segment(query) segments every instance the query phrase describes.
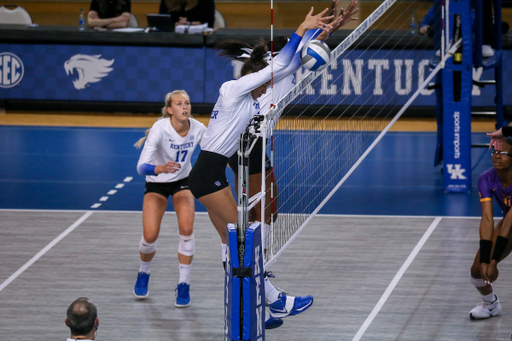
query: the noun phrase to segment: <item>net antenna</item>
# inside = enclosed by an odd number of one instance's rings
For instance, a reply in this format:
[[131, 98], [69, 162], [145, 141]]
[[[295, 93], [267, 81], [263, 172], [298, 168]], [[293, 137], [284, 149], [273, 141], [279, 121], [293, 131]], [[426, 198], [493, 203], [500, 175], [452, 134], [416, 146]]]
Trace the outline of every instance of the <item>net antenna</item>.
[[[265, 210], [273, 210], [273, 201], [278, 198], [277, 212], [271, 212], [270, 236], [264, 236], [270, 243], [265, 254], [265, 269], [269, 268], [354, 171], [392, 126], [415, 101], [434, 92], [429, 87], [431, 81], [462, 42], [447, 41], [448, 34], [440, 30], [434, 33], [433, 40], [445, 38], [442, 58], [435, 57], [434, 45], [429, 37], [412, 37], [411, 12], [418, 18], [427, 13], [433, 3], [426, 0], [406, 1], [386, 0], [338, 45], [332, 52], [330, 66], [319, 72], [307, 72], [303, 69], [296, 73], [296, 85], [265, 112], [264, 107], [260, 134], [263, 138], [262, 166], [265, 165], [265, 152], [270, 157], [278, 193], [272, 193], [273, 187], [265, 188], [266, 181], [263, 177], [261, 193], [248, 200], [252, 206], [261, 199], [261, 222], [265, 223]], [[444, 0], [447, 5], [433, 15], [440, 21], [448, 7], [448, 0]], [[265, 193], [269, 192], [272, 199], [265, 204]], [[261, 175], [265, 177], [264, 166]]]

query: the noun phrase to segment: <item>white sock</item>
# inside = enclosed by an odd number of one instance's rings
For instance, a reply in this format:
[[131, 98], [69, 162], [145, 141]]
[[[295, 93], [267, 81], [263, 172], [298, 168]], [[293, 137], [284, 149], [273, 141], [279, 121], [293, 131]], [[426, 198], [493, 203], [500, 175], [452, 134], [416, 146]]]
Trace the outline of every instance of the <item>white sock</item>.
[[221, 244], [222, 252], [222, 261], [225, 262], [226, 262], [227, 258], [227, 245], [223, 243]]
[[143, 262], [141, 259], [140, 262], [139, 272], [143, 272], [149, 274], [150, 272], [150, 265], [151, 261], [147, 262]]
[[275, 289], [275, 288], [269, 280], [268, 278], [265, 278], [264, 282], [265, 284], [265, 292], [266, 298], [269, 303], [270, 304], [274, 303], [278, 299], [280, 292]]
[[482, 295], [483, 300], [485, 300], [487, 302], [491, 303], [495, 301], [496, 300], [495, 295], [492, 291], [490, 294], [486, 295]]
[[179, 271], [180, 275], [179, 279], [179, 283], [184, 283], [189, 284], [189, 277], [191, 269], [191, 264], [183, 264], [179, 263]]

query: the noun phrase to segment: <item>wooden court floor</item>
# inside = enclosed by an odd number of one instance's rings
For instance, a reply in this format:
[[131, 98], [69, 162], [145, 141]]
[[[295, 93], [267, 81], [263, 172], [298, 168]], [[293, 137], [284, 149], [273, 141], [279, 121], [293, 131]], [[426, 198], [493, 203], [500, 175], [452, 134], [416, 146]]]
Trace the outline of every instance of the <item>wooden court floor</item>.
[[[13, 111], [7, 112], [0, 112], [0, 125], [43, 126], [97, 127], [141, 128], [150, 128], [153, 124], [160, 116], [159, 114], [101, 113], [78, 112], [74, 113], [55, 112]], [[389, 131], [418, 131], [433, 132], [437, 131], [437, 124], [435, 118], [413, 118], [401, 117], [393, 126]], [[472, 132], [491, 132], [495, 130], [495, 119], [487, 118], [472, 118]], [[194, 115], [195, 118], [207, 126], [209, 121], [209, 116], [205, 115]], [[304, 121], [317, 121], [323, 118], [312, 119], [306, 116], [298, 126], [304, 126]], [[328, 120], [325, 125], [330, 125]]]
[[[314, 306], [302, 314], [286, 318], [283, 327], [267, 332], [266, 340], [425, 340], [479, 340], [508, 340], [512, 327], [511, 279], [510, 261], [506, 260], [500, 265], [501, 273], [494, 289], [502, 301], [503, 316], [481, 321], [471, 321], [467, 314], [479, 300], [479, 296], [468, 280], [468, 271], [478, 245], [478, 219], [465, 217], [347, 216], [317, 216], [302, 232], [271, 268], [275, 275], [274, 284], [293, 294], [315, 296]], [[205, 214], [197, 214], [195, 224], [196, 248], [191, 277], [192, 306], [184, 309], [174, 308], [174, 289], [177, 283], [177, 231], [175, 214], [165, 214], [161, 236], [157, 243], [157, 254], [151, 268], [150, 295], [147, 300], [136, 300], [132, 292], [138, 266], [138, 244], [141, 232], [141, 212], [36, 211], [4, 210], [0, 212], [0, 317], [1, 340], [63, 340], [70, 335], [64, 324], [66, 307], [77, 297], [88, 296], [98, 307], [100, 326], [97, 340], [223, 340], [223, 272], [221, 264], [219, 239]]]

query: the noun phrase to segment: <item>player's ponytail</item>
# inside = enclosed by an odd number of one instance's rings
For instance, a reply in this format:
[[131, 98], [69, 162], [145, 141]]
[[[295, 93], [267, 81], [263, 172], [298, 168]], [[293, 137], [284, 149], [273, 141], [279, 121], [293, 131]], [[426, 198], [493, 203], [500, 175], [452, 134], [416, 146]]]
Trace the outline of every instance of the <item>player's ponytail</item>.
[[242, 67], [241, 72], [241, 76], [244, 76], [250, 73], [257, 72], [265, 68], [268, 64], [266, 60], [267, 52], [267, 48], [266, 43], [262, 40], [253, 48], [253, 49], [250, 55], [250, 58], [246, 61]]
[[227, 40], [227, 41], [220, 43], [213, 48], [218, 51], [218, 55], [221, 56], [227, 57], [232, 60], [238, 60], [242, 59], [249, 58], [253, 48], [254, 47], [244, 42], [233, 40]]
[[215, 46], [214, 49], [219, 51], [219, 56], [225, 56], [232, 60], [240, 60], [244, 61], [241, 71], [241, 77], [250, 73], [259, 71], [269, 65], [266, 61], [267, 51], [267, 47], [264, 40], [261, 38], [257, 45], [254, 47], [244, 42], [233, 40], [226, 41]]
[[143, 145], [147, 137], [148, 136], [151, 129], [147, 129], [144, 137], [138, 140], [134, 145], [137, 149], [140, 149]]

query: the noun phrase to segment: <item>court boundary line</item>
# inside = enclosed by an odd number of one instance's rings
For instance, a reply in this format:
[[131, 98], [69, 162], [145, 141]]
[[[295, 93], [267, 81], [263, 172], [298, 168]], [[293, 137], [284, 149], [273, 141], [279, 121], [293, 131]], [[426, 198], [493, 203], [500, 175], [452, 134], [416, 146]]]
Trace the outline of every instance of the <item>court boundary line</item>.
[[54, 246], [60, 241], [74, 230], [80, 225], [89, 217], [95, 212], [93, 211], [88, 211], [83, 215], [76, 221], [58, 236], [47, 245], [27, 262], [6, 280], [0, 285], [0, 292], [39, 259]]
[[411, 252], [406, 260], [392, 280], [379, 300], [352, 340], [353, 341], [359, 341], [372, 322], [386, 302], [389, 297], [400, 280], [424, 245], [430, 236], [434, 231], [441, 221], [443, 219], [440, 217], [436, 217], [429, 227], [418, 242], [415, 247]]

